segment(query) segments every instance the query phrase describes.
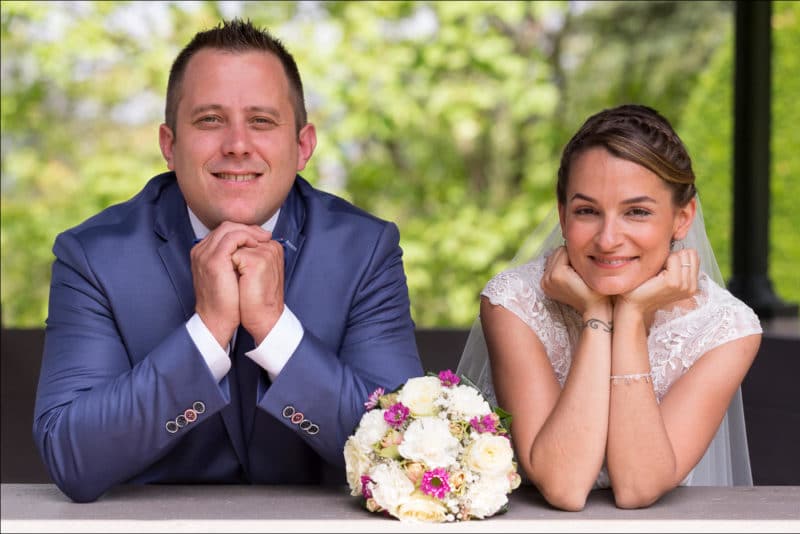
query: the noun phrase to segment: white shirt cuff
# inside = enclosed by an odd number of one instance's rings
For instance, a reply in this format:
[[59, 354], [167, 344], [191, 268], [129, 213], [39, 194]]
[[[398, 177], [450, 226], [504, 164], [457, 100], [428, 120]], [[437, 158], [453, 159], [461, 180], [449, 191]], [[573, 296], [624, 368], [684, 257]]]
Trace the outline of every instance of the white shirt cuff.
[[220, 382], [224, 376], [228, 373], [231, 367], [231, 362], [228, 354], [228, 350], [222, 348], [203, 322], [196, 312], [186, 323], [186, 327], [189, 334], [205, 361], [209, 369], [217, 382]]
[[245, 354], [261, 367], [266, 370], [271, 380], [275, 379], [299, 345], [304, 334], [304, 330], [298, 319], [285, 304], [284, 310], [273, 328], [260, 345]]

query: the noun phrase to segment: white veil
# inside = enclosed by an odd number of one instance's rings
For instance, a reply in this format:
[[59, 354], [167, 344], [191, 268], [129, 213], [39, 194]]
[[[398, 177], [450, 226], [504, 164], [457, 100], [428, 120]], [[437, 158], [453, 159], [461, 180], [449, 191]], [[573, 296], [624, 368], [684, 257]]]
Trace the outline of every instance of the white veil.
[[[745, 425], [741, 389], [739, 388], [733, 398], [716, 434], [703, 457], [687, 478], [686, 484], [694, 486], [753, 486]], [[466, 377], [476, 384], [492, 403], [496, 404], [487, 349], [479, 317], [472, 324], [456, 373]], [[557, 209], [553, 208], [524, 243], [507, 268], [513, 267], [532, 260], [561, 245], [562, 241]], [[683, 243], [683, 247], [696, 249], [700, 260], [701, 270], [719, 285], [725, 287], [720, 271], [706, 233], [699, 197], [695, 196], [697, 205], [695, 219]]]

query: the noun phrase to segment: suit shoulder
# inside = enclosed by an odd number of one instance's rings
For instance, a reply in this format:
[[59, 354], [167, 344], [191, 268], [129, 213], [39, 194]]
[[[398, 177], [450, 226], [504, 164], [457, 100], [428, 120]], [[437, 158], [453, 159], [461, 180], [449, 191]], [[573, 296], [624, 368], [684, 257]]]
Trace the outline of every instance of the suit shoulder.
[[151, 211], [164, 192], [171, 187], [177, 187], [177, 182], [173, 172], [168, 172], [156, 176], [150, 179], [141, 190], [128, 200], [109, 206], [75, 226], [68, 229], [62, 233], [67, 233], [82, 237], [87, 237], [97, 233], [113, 232], [113, 227], [118, 227], [124, 231], [125, 227], [131, 228], [129, 224], [132, 218], [138, 218]]
[[352, 224], [368, 228], [372, 227], [376, 231], [382, 231], [387, 225], [396, 226], [392, 222], [381, 218], [355, 205], [349, 201], [337, 195], [316, 188], [303, 179], [298, 178], [300, 189], [304, 196], [311, 216], [323, 214], [331, 218], [335, 224]]

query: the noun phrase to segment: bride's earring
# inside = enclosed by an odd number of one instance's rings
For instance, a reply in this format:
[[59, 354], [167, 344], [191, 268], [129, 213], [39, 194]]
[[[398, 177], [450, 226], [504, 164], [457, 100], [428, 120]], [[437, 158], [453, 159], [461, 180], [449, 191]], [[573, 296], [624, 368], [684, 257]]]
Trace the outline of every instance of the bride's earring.
[[670, 243], [670, 250], [674, 252], [674, 251], [683, 250], [684, 246], [684, 244], [682, 240], [676, 240], [673, 238]]

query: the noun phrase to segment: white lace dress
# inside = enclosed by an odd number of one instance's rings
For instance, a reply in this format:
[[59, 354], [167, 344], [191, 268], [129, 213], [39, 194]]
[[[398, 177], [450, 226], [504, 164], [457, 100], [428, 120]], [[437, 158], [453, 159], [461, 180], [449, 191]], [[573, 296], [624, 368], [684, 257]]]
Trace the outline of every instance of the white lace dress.
[[[655, 397], [660, 402], [673, 383], [681, 376], [706, 352], [724, 343], [762, 331], [759, 319], [752, 309], [701, 272], [693, 309], [676, 308], [673, 311], [657, 311], [648, 336], [648, 348]], [[542, 257], [499, 273], [489, 281], [482, 292], [493, 304], [500, 305], [514, 313], [534, 331], [544, 346], [559, 382], [563, 388], [570, 367], [572, 354], [582, 328], [580, 315], [571, 307], [547, 298], [540, 287], [546, 258]], [[605, 465], [599, 475], [594, 487], [608, 487], [610, 483]], [[483, 389], [488, 384], [479, 384]]]

